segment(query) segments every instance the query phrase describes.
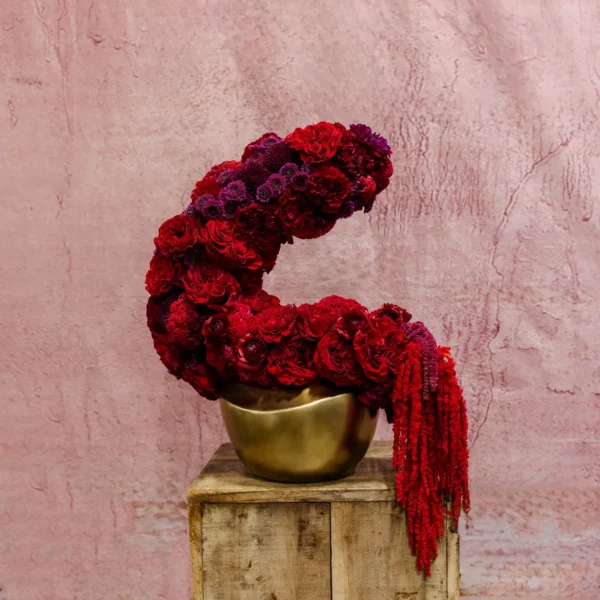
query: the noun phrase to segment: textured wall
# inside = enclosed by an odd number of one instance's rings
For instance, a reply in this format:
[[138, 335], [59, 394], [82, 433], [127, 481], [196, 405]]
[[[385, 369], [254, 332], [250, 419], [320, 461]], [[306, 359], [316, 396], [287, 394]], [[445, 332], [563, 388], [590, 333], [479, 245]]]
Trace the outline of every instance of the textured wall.
[[473, 512], [462, 539], [463, 588], [468, 598], [597, 599], [600, 595], [600, 328], [596, 319], [600, 289], [599, 192], [600, 10], [597, 0], [286, 0], [145, 1], [139, 0], [3, 0], [0, 9], [1, 332], [0, 357], [0, 576], [11, 598], [26, 600], [183, 600], [189, 596], [184, 489], [225, 436], [216, 405], [199, 400], [190, 388], [168, 376], [155, 355], [145, 326], [143, 281], [157, 225], [183, 206], [195, 180], [214, 162], [238, 156], [244, 144], [268, 129], [284, 134], [296, 126], [322, 119], [370, 123], [392, 141], [396, 169], [392, 184], [373, 212], [339, 224], [327, 238], [286, 247], [266, 286], [287, 301], [314, 301], [331, 292], [352, 296], [371, 307], [395, 300], [428, 324], [442, 343], [454, 346], [471, 413]]

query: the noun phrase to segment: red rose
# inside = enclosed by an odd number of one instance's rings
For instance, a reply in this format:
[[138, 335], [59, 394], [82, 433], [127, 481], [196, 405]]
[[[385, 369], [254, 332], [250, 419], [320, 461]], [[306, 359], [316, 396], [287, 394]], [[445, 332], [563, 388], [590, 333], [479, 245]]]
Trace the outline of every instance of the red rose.
[[280, 217], [284, 234], [296, 237], [300, 239], [311, 239], [319, 237], [329, 232], [334, 226], [336, 221], [334, 217], [330, 216], [327, 217], [315, 214], [314, 207], [306, 196], [288, 189], [284, 193], [281, 198], [280, 213]]
[[149, 269], [147, 273], [145, 282], [146, 288], [150, 295], [155, 296], [163, 294], [169, 291], [176, 283], [181, 273], [181, 267], [175, 262], [168, 257], [157, 252], [151, 259]]
[[352, 342], [335, 330], [331, 330], [319, 341], [315, 355], [316, 362], [319, 367], [322, 374], [337, 386], [355, 386], [360, 385], [365, 382], [364, 375], [360, 366], [356, 359]]
[[193, 217], [186, 215], [178, 215], [162, 223], [159, 229], [159, 235], [154, 240], [155, 245], [160, 252], [164, 254], [182, 254], [198, 242], [198, 229], [196, 221]]
[[212, 303], [221, 304], [227, 301], [230, 295], [241, 288], [235, 278], [229, 273], [211, 264], [196, 264], [189, 269], [183, 278], [184, 287], [190, 299], [194, 302], [201, 304], [207, 304]]
[[320, 123], [297, 129], [285, 138], [285, 143], [292, 148], [298, 151], [301, 157], [304, 161], [315, 163], [323, 162], [331, 159], [335, 154], [345, 132], [345, 128], [339, 124], [333, 124], [325, 122]]
[[285, 337], [291, 335], [297, 318], [297, 308], [293, 305], [270, 307], [256, 316], [252, 326], [263, 340], [268, 343], [279, 342]]
[[395, 372], [398, 355], [404, 348], [404, 335], [399, 325], [386, 317], [382, 317], [378, 319], [370, 319], [370, 324], [357, 332], [354, 338], [354, 347], [357, 359], [367, 377], [375, 381], [380, 381], [389, 377]]
[[262, 312], [268, 308], [280, 305], [280, 299], [276, 296], [272, 295], [261, 289], [250, 293], [245, 293], [241, 292], [233, 295], [230, 300], [230, 303], [241, 303], [247, 305], [254, 313], [258, 313]]
[[267, 371], [278, 381], [283, 385], [288, 386], [305, 386], [316, 381], [317, 377], [316, 366], [314, 362], [315, 345], [299, 339], [298, 341], [281, 344], [272, 349], [268, 358]]
[[348, 299], [335, 295], [330, 295], [320, 300], [316, 305], [322, 307], [335, 310], [339, 312], [338, 316], [345, 310], [352, 310], [354, 309], [366, 311], [366, 309], [356, 301], [352, 299]]
[[196, 182], [195, 188], [191, 195], [191, 200], [194, 201], [198, 198], [204, 195], [209, 194], [217, 197], [222, 187], [216, 179], [216, 173], [213, 177], [210, 172], [200, 181]]
[[184, 293], [171, 305], [170, 314], [166, 326], [170, 342], [183, 348], [188, 349], [194, 349], [201, 345], [203, 341], [203, 337], [201, 331], [206, 315], [199, 314], [196, 306], [189, 300]]
[[181, 378], [188, 383], [201, 395], [210, 400], [214, 400], [218, 398], [217, 387], [217, 375], [209, 365], [201, 363], [186, 369], [181, 373]]
[[355, 200], [357, 210], [361, 210], [366, 205], [374, 200], [376, 189], [376, 182], [369, 176], [364, 177], [360, 177], [358, 181], [358, 188], [357, 192], [358, 196], [353, 196], [353, 200]]
[[320, 165], [310, 176], [308, 182], [308, 190], [314, 203], [326, 213], [337, 214], [341, 208], [344, 200], [348, 197], [351, 187], [350, 181], [341, 171], [330, 165]]
[[344, 310], [336, 325], [336, 330], [340, 332], [345, 337], [348, 339], [352, 339], [359, 329], [367, 323], [368, 319], [366, 309], [360, 308], [353, 308]]
[[180, 379], [180, 373], [183, 366], [180, 356], [178, 354], [171, 345], [168, 339], [168, 336], [164, 334], [154, 334], [153, 332], [152, 336], [155, 349], [161, 361], [170, 373]]
[[279, 250], [281, 240], [282, 236], [281, 223], [278, 216], [278, 212], [274, 207], [257, 204], [252, 204], [243, 208], [238, 215], [238, 227], [241, 239], [251, 247], [260, 252], [268, 251]]
[[214, 220], [207, 223], [205, 227], [200, 231], [199, 238], [200, 242], [205, 245], [205, 249], [210, 258], [226, 269], [230, 269], [243, 268], [251, 270], [255, 270], [260, 268], [262, 264], [262, 258], [242, 241], [237, 233], [235, 223], [227, 221], [218, 221]]
[[392, 162], [388, 159], [386, 159], [381, 167], [376, 171], [370, 174], [372, 177], [376, 184], [376, 193], [378, 194], [386, 188], [388, 187], [391, 177], [393, 173], [393, 167]]
[[382, 305], [382, 307], [374, 311], [370, 315], [371, 317], [377, 319], [382, 317], [386, 317], [397, 323], [402, 324], [409, 322], [413, 316], [408, 311], [394, 304], [387, 303]]
[[314, 340], [322, 338], [334, 325], [338, 316], [337, 312], [328, 307], [316, 305], [304, 304], [298, 307], [298, 313], [297, 328], [300, 335], [305, 338]]
[[243, 292], [248, 293], [253, 293], [261, 289], [264, 273], [263, 269], [253, 270], [242, 269], [234, 272], [234, 276], [240, 285]]
[[237, 344], [237, 352], [238, 366], [241, 371], [256, 371], [260, 369], [267, 356], [267, 346], [263, 339], [253, 333], [249, 332], [240, 339]]

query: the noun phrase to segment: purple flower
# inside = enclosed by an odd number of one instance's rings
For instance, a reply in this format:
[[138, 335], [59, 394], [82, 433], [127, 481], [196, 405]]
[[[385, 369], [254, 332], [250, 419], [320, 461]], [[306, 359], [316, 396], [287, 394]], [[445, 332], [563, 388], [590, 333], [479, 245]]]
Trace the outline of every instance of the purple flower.
[[184, 215], [190, 216], [194, 216], [197, 212], [197, 210], [193, 202], [187, 206], [183, 212]]
[[289, 181], [299, 170], [298, 166], [295, 163], [289, 162], [280, 167], [279, 173], [284, 176]]
[[233, 170], [231, 169], [226, 169], [218, 175], [217, 180], [221, 185], [225, 185], [231, 181], [231, 178], [233, 174]]
[[412, 323], [405, 323], [402, 327], [408, 341], [416, 341], [421, 345], [423, 354], [423, 373], [424, 379], [423, 394], [437, 391], [438, 379], [438, 359], [437, 344], [435, 339], [431, 333], [422, 322], [414, 322]]
[[308, 174], [304, 172], [298, 172], [291, 178], [290, 183], [291, 187], [296, 190], [301, 191], [306, 190], [308, 185]]
[[277, 173], [282, 167], [288, 163], [294, 163], [298, 158], [297, 152], [288, 146], [283, 141], [279, 141], [267, 149], [266, 150], [259, 159], [261, 163], [270, 173]]
[[271, 190], [273, 196], [277, 197], [282, 193], [285, 188], [287, 181], [283, 175], [279, 174], [272, 174], [268, 179], [266, 185], [268, 185]]
[[272, 196], [272, 192], [270, 186], [267, 184], [263, 184], [257, 188], [256, 195], [256, 200], [261, 203], [270, 203]]
[[230, 183], [223, 191], [227, 199], [241, 199], [245, 197], [246, 191], [246, 185], [241, 181], [237, 180]]
[[202, 215], [207, 221], [214, 220], [221, 220], [224, 218], [223, 207], [223, 203], [210, 194], [205, 194], [197, 199], [194, 204], [196, 209], [199, 210]]
[[373, 132], [369, 126], [362, 124], [352, 124], [349, 129], [353, 134], [355, 139], [366, 146], [371, 151], [378, 156], [389, 156], [391, 153], [391, 149], [386, 139], [378, 134]]
[[355, 201], [351, 199], [347, 199], [344, 203], [340, 211], [337, 216], [340, 218], [349, 218], [356, 210], [356, 205]]
[[243, 205], [236, 199], [227, 199], [223, 204], [223, 211], [224, 219], [227, 220], [234, 218], [237, 214]]

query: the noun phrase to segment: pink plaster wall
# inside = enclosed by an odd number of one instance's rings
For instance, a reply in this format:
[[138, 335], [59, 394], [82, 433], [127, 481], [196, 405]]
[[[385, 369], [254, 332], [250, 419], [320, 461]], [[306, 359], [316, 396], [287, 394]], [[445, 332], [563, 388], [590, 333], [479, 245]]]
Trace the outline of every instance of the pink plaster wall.
[[1, 330], [0, 359], [0, 577], [10, 598], [21, 600], [182, 600], [189, 597], [185, 488], [225, 437], [216, 405], [201, 401], [189, 387], [169, 377], [156, 358], [145, 326], [143, 281], [157, 226], [183, 206], [195, 180], [214, 162], [238, 156], [244, 145], [267, 129], [285, 133], [298, 125], [323, 119], [372, 124], [392, 141], [396, 167], [393, 183], [372, 214], [341, 223], [327, 238], [286, 248], [267, 286], [288, 301], [314, 301], [329, 293], [349, 295], [370, 306], [396, 300], [429, 325], [442, 343], [454, 346], [470, 409], [473, 503], [470, 529], [462, 529], [463, 588], [467, 599], [515, 598], [597, 600], [600, 596], [600, 388], [599, 300], [600, 6], [596, 0], [295, 0], [279, 1], [3, 0], [0, 9]]

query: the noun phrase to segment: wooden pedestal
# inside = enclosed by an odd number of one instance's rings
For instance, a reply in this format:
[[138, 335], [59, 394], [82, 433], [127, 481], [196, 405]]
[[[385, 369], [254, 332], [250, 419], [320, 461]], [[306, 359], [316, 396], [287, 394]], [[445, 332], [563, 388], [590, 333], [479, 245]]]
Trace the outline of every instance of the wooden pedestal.
[[415, 560], [408, 547], [405, 518], [394, 499], [395, 489], [390, 442], [373, 442], [368, 454], [352, 477], [328, 483], [296, 485], [267, 482], [247, 475], [229, 443], [221, 447], [198, 478], [191, 485], [188, 491], [190, 539], [193, 576], [193, 600], [456, 600], [459, 596], [459, 536], [446, 523], [446, 535], [439, 543], [439, 555], [433, 566], [431, 578], [425, 578], [415, 570]]

